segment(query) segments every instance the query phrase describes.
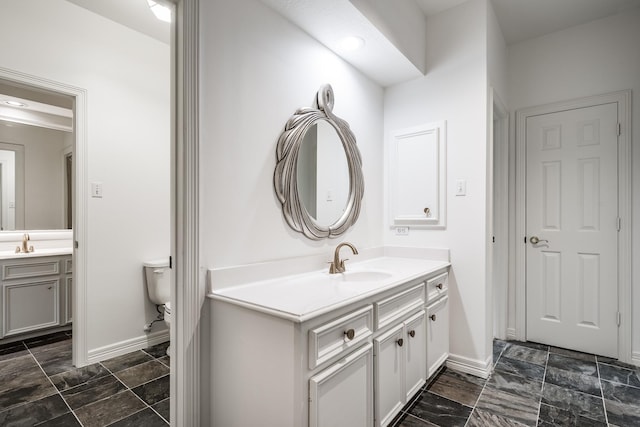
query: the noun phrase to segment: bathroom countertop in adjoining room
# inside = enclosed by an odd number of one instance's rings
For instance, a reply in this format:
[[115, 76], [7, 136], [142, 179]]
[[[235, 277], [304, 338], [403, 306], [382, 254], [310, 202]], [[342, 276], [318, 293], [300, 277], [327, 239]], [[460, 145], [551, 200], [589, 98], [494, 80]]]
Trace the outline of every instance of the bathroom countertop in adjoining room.
[[451, 264], [445, 259], [429, 259], [395, 256], [380, 256], [357, 262], [348, 262], [346, 273], [329, 274], [326, 269], [253, 281], [210, 291], [208, 297], [297, 322], [303, 322], [414, 280], [445, 270]]
[[32, 252], [26, 253], [11, 251], [0, 251], [0, 260], [13, 259], [20, 259], [40, 257], [57, 256], [70, 255], [74, 252], [72, 248], [45, 248], [41, 249], [36, 249]]

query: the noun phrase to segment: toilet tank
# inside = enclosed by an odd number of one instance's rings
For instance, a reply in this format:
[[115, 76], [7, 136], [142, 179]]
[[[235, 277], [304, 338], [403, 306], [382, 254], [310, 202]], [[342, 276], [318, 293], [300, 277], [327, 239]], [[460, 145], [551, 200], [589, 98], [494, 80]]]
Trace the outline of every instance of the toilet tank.
[[163, 305], [170, 301], [171, 272], [170, 269], [169, 258], [165, 259], [155, 260], [145, 262], [143, 263], [145, 272], [145, 276], [149, 298], [155, 305]]

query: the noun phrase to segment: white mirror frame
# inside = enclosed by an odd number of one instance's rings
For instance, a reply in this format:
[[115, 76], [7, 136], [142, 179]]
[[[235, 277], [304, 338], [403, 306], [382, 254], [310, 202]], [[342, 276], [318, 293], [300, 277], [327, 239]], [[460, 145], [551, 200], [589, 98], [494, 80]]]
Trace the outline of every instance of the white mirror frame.
[[[332, 112], [334, 104], [334, 94], [331, 85], [325, 84], [319, 90], [317, 94], [317, 108], [300, 108], [288, 120], [277, 144], [277, 162], [274, 174], [274, 185], [276, 194], [282, 205], [283, 214], [286, 221], [292, 229], [303, 234], [310, 239], [315, 240], [336, 237], [342, 234], [357, 221], [361, 207], [361, 202], [364, 192], [364, 182], [361, 157], [354, 135], [346, 121], [336, 116]], [[349, 193], [347, 203], [343, 214], [333, 224], [327, 225], [318, 224], [303, 205], [298, 189], [297, 178], [298, 156], [305, 134], [310, 127], [322, 120], [328, 122], [336, 131], [343, 145], [347, 159], [349, 174]]]

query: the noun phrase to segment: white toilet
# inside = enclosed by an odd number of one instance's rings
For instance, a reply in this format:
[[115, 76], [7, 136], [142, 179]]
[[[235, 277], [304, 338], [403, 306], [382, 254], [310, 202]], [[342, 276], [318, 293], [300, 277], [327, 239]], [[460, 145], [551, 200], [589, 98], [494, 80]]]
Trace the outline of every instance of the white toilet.
[[[145, 271], [145, 276], [149, 298], [153, 303], [159, 306], [164, 306], [164, 321], [170, 329], [171, 313], [170, 296], [171, 276], [169, 259], [161, 259], [145, 262], [143, 263]], [[167, 349], [167, 355], [169, 355], [169, 346]]]

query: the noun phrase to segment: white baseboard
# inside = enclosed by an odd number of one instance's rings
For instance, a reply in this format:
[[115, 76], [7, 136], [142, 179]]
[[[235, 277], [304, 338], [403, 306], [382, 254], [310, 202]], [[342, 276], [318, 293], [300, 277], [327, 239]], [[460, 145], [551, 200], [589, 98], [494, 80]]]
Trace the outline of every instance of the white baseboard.
[[158, 344], [165, 342], [169, 340], [169, 329], [159, 331], [147, 334], [134, 338], [94, 349], [89, 350], [88, 355], [88, 364], [96, 363], [108, 359], [146, 348]]
[[486, 379], [491, 374], [492, 368], [491, 359], [492, 361], [492, 354], [484, 361], [473, 359], [458, 355], [450, 354], [445, 365], [449, 368], [456, 371], [466, 373]]
[[516, 340], [516, 335], [515, 328], [507, 328], [507, 340]]
[[640, 366], [640, 352], [633, 352], [632, 355], [631, 360], [631, 364], [635, 365], [636, 366]]

